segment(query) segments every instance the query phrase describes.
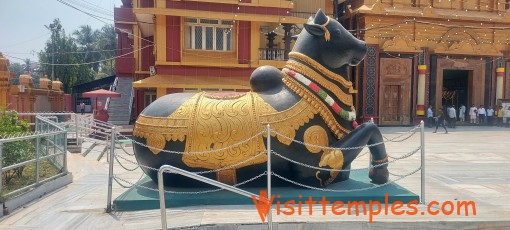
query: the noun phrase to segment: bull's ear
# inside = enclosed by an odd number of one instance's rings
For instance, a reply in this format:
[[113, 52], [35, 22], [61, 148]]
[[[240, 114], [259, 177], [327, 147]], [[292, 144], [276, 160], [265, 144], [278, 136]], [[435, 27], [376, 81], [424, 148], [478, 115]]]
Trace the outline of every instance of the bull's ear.
[[304, 24], [304, 28], [305, 28], [307, 32], [315, 36], [322, 37], [324, 37], [325, 32], [321, 26], [320, 25], [312, 24]]

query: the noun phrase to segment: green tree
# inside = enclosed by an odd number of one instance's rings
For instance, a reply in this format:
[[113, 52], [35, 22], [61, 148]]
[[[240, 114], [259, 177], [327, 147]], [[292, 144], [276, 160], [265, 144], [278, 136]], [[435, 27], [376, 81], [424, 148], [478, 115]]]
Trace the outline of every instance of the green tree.
[[109, 61], [101, 62], [101, 72], [105, 74], [106, 76], [110, 76], [115, 74], [115, 59], [114, 59], [117, 54], [116, 50], [117, 48], [117, 35], [115, 31], [115, 27], [112, 25], [104, 25], [98, 33], [97, 42], [99, 51], [101, 49], [101, 59]]
[[[71, 36], [67, 36], [64, 30], [57, 30], [54, 37], [55, 51], [55, 77], [59, 79], [63, 84], [64, 92], [69, 93], [74, 85], [88, 82], [94, 79], [94, 73], [90, 67], [86, 65], [82, 65], [84, 58], [84, 53], [80, 52], [75, 41]], [[52, 42], [50, 38], [45, 47], [39, 54], [39, 62], [44, 64], [40, 67], [44, 73], [51, 73], [52, 51]], [[59, 19], [55, 19], [52, 23], [58, 26], [60, 25]]]
[[[9, 166], [29, 160], [34, 158], [35, 154], [35, 145], [32, 141], [24, 140], [19, 141], [4, 143], [2, 147], [2, 163], [3, 167]], [[11, 135], [21, 134], [30, 131], [30, 125], [25, 121], [19, 120], [15, 111], [10, 111], [0, 110], [0, 138], [5, 138]], [[3, 173], [5, 182], [7, 185], [14, 177], [21, 177], [25, 166], [21, 166]]]
[[15, 84], [19, 84], [19, 77], [24, 71], [24, 66], [22, 64], [18, 63], [13, 63], [9, 65], [9, 71], [15, 73], [15, 76], [13, 80], [12, 78], [12, 83]]
[[79, 27], [79, 30], [74, 31], [73, 34], [75, 36], [75, 40], [79, 46], [79, 50], [83, 53], [83, 63], [93, 63], [89, 65], [94, 71], [96, 74], [99, 70], [99, 61], [101, 57], [100, 53], [98, 51], [98, 42], [97, 44], [98, 36], [99, 31], [93, 31], [89, 25], [83, 25]]
[[12, 63], [9, 67], [9, 71], [15, 73], [15, 77], [10, 81], [14, 84], [19, 84], [19, 76], [24, 73], [28, 71], [32, 77], [36, 86], [38, 85], [40, 76], [39, 70], [35, 67], [34, 69], [34, 66], [30, 59], [25, 59], [23, 64], [19, 63]]

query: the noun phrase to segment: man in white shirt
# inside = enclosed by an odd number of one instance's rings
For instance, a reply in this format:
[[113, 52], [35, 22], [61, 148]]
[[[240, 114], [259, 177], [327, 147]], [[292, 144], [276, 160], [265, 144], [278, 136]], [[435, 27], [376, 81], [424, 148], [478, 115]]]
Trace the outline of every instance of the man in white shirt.
[[486, 111], [487, 121], [487, 125], [489, 126], [493, 126], [493, 121], [494, 111], [490, 105]]
[[471, 106], [469, 112], [470, 120], [470, 124], [475, 124], [476, 122], [477, 112], [478, 112], [476, 107], [473, 103], [472, 108]]
[[465, 116], [466, 108], [462, 103], [459, 109], [459, 116], [458, 116], [461, 122], [464, 122], [465, 120]]
[[449, 118], [449, 122], [448, 123], [450, 128], [456, 128], [456, 121], [457, 119], [456, 114], [455, 105], [452, 105], [449, 110], [448, 113]]
[[485, 109], [483, 106], [484, 105], [480, 105], [479, 109], [478, 107], [479, 124], [481, 126], [483, 126], [485, 123], [486, 110]]
[[428, 126], [430, 128], [432, 128], [434, 120], [433, 115], [432, 105], [429, 105], [429, 108], [427, 110]]

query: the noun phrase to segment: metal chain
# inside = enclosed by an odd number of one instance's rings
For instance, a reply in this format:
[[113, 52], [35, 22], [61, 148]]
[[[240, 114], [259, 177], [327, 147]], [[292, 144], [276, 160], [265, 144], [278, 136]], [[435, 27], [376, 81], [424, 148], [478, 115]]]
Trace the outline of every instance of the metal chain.
[[[253, 160], [266, 152], [267, 151], [263, 151], [247, 159], [237, 163], [217, 169], [210, 170], [206, 171], [192, 172], [190, 173], [200, 174], [198, 175], [203, 174], [216, 172], [235, 167], [241, 165], [250, 161]], [[121, 156], [116, 154], [115, 156], [116, 158], [118, 157], [130, 163], [135, 164], [141, 167], [149, 169], [154, 171], [158, 171], [158, 169], [152, 167], [146, 166], [139, 164], [138, 163], [131, 160], [125, 158]]]
[[243, 141], [223, 148], [206, 151], [198, 152], [183, 152], [161, 149], [149, 146], [140, 142], [131, 139], [133, 143], [146, 147], [150, 149], [157, 150], [161, 152], [178, 154], [182, 155], [186, 155], [205, 154], [209, 154], [224, 151], [238, 146], [246, 143], [252, 140], [266, 132], [267, 131], [262, 131], [257, 134]]
[[[396, 157], [390, 156], [392, 155], [387, 154], [388, 158], [393, 159], [398, 159], [396, 160], [400, 159], [407, 158], [406, 155], [408, 154], [401, 155], [403, 156]], [[421, 149], [421, 147], [417, 147], [420, 148], [417, 150]]]
[[279, 175], [273, 172], [272, 175], [273, 175], [283, 180], [296, 185], [307, 188], [321, 191], [330, 192], [352, 192], [363, 191], [377, 188], [385, 186], [398, 181], [411, 175], [421, 170], [421, 165], [419, 168], [410, 173], [398, 178], [394, 180], [390, 180], [387, 182], [383, 184], [375, 185], [371, 187], [347, 190], [338, 190], [321, 188], [305, 185], [294, 181]]
[[330, 150], [349, 150], [362, 149], [366, 147], [371, 147], [384, 144], [384, 141], [368, 145], [352, 147], [347, 147], [343, 148], [333, 147], [322, 146], [311, 144], [296, 140], [292, 138], [286, 136], [274, 130], [271, 130], [271, 131], [279, 136], [283, 137], [283, 138], [296, 143], [310, 147], [315, 148]]
[[116, 132], [116, 136], [119, 136], [125, 138], [123, 139], [133, 140], [129, 137], [124, 135], [119, 132]]
[[128, 152], [124, 147], [122, 144], [123, 143], [120, 143], [117, 139], [116, 141], [117, 143], [126, 154], [130, 156], [134, 156], [136, 154], [132, 153], [134, 154], [128, 153]]
[[198, 174], [203, 174], [216, 172], [221, 171], [227, 169], [228, 169], [241, 165], [250, 161], [253, 160], [261, 155], [262, 155], [267, 151], [263, 151], [245, 160], [222, 168], [212, 170], [197, 172], [192, 172]]
[[367, 170], [374, 168], [376, 168], [393, 163], [397, 161], [402, 159], [407, 158], [413, 155], [421, 149], [421, 146], [405, 155], [402, 156], [394, 159], [395, 160], [390, 161], [380, 164], [376, 165], [372, 165], [368, 167], [364, 168], [350, 169], [330, 169], [322, 168], [310, 165], [300, 162], [291, 159], [281, 155], [274, 151], [271, 151], [271, 153], [283, 159], [298, 165], [309, 168], [319, 170], [325, 171], [344, 172], [352, 171]]
[[[116, 175], [112, 175], [114, 176], [112, 177], [120, 186], [124, 188], [128, 188], [128, 189], [133, 187], [133, 184], [132, 183], [128, 183], [132, 185], [125, 185], [121, 183], [120, 182], [118, 179], [122, 179]], [[142, 172], [140, 177], [137, 181], [137, 182], [141, 180], [145, 174]], [[124, 179], [123, 181], [125, 181]]]
[[[329, 150], [348, 150], [361, 149], [367, 147], [371, 147], [383, 144], [386, 142], [402, 142], [408, 139], [413, 136], [416, 132], [416, 130], [421, 127], [419, 126], [415, 126], [414, 128], [394, 138], [390, 139], [389, 139], [384, 136], [382, 137], [387, 140], [385, 141], [384, 141], [368, 145], [352, 147], [340, 148], [335, 147], [321, 146], [307, 143], [296, 140], [292, 138], [285, 136], [287, 135], [282, 134], [275, 130], [271, 130], [271, 131], [279, 136], [283, 137], [283, 138], [296, 143], [314, 148], [324, 149]], [[397, 139], [409, 133], [411, 133], [410, 135], [405, 138], [404, 139], [395, 141], [395, 139]]]
[[[137, 170], [140, 166], [137, 164], [134, 165], [138, 165], [134, 168], [128, 168], [123, 165], [119, 160], [119, 158], [116, 152], [116, 150], [114, 156], [115, 159], [121, 167], [128, 171], [133, 171]], [[133, 164], [131, 161], [127, 161], [129, 162]], [[124, 159], [126, 158], [121, 158]]]
[[[187, 191], [173, 191], [165, 190], [165, 193], [172, 194], [202, 194], [216, 192], [223, 190], [222, 188], [218, 188], [220, 189], [216, 189], [201, 191], [197, 191], [193, 192]], [[159, 192], [159, 190], [141, 185], [135, 184], [114, 175], [113, 177], [117, 180], [123, 181], [123, 182], [131, 185], [149, 190]], [[240, 183], [233, 185], [233, 187], [237, 187], [253, 181], [263, 176], [267, 175], [267, 171], [264, 171], [264, 172], [252, 178]]]
[[[412, 137], [416, 133], [418, 128], [420, 128], [420, 126], [416, 126], [416, 127], [396, 137], [390, 139], [384, 136], [383, 137], [386, 141], [387, 142], [403, 142], [407, 140]], [[410, 135], [400, 140], [395, 140], [407, 134], [410, 133], [411, 133]]]
[[152, 168], [154, 167], [147, 166], [140, 164], [137, 163], [139, 162], [135, 162], [120, 155], [116, 155], [115, 157], [117, 157], [126, 161], [133, 164], [138, 165], [138, 167], [140, 167], [155, 171], [159, 171], [158, 170], [157, 168]]
[[356, 159], [360, 158], [365, 155], [371, 152], [369, 151], [365, 151], [364, 153], [360, 154], [356, 157]]

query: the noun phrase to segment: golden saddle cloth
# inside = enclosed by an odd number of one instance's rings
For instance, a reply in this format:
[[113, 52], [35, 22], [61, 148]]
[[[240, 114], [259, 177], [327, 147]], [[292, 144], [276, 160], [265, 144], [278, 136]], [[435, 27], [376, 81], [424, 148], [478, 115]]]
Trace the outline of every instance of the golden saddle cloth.
[[[226, 179], [219, 178], [227, 176], [222, 174], [232, 174], [226, 172], [250, 165], [266, 162], [268, 156], [260, 153], [266, 150], [263, 140], [267, 124], [270, 124], [272, 129], [292, 139], [291, 140], [279, 136], [278, 140], [283, 143], [290, 144], [295, 135], [296, 130], [313, 118], [317, 111], [311, 107], [306, 101], [302, 100], [292, 107], [286, 110], [278, 112], [255, 93], [250, 92], [241, 94], [227, 95], [228, 96], [201, 92], [189, 99], [168, 117], [152, 117], [141, 115], [136, 122], [133, 134], [138, 137], [146, 138], [150, 150], [155, 154], [160, 154], [161, 150], [165, 148], [166, 141], [186, 141], [185, 148], [182, 160], [188, 167], [195, 168], [218, 169], [248, 161], [218, 173], [218, 177], [220, 181], [231, 183], [236, 181], [234, 172], [234, 178]], [[249, 161], [248, 160], [259, 154], [259, 156]], [[264, 134], [252, 138], [262, 132]]]
[[[153, 117], [140, 115], [135, 125], [133, 134], [138, 137], [146, 138], [149, 149], [155, 154], [161, 154], [161, 150], [164, 149], [167, 141], [186, 141], [182, 160], [188, 167], [195, 168], [219, 169], [237, 164], [236, 166], [217, 172], [217, 179], [227, 184], [235, 184], [237, 180], [235, 170], [247, 166], [267, 162], [266, 154], [258, 154], [266, 150], [263, 138], [266, 134], [266, 125], [270, 123], [271, 129], [289, 138], [282, 137], [273, 132], [271, 136], [276, 136], [279, 142], [288, 145], [292, 142], [298, 129], [305, 124], [317, 114], [324, 115], [318, 104], [306, 99], [302, 99], [288, 110], [277, 111], [255, 93], [251, 92], [241, 94], [221, 95], [202, 92], [196, 94], [188, 100], [175, 111], [167, 117]], [[308, 142], [313, 139], [310, 144], [321, 145], [328, 145], [327, 138], [309, 138]], [[329, 119], [328, 124], [337, 123]], [[262, 135], [252, 138], [261, 133]]]

